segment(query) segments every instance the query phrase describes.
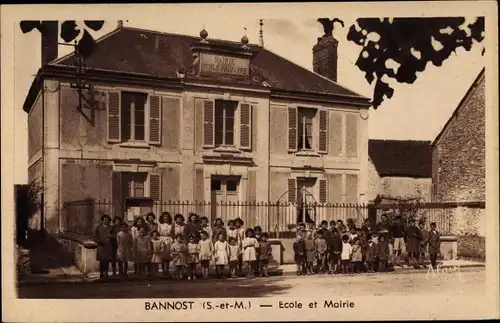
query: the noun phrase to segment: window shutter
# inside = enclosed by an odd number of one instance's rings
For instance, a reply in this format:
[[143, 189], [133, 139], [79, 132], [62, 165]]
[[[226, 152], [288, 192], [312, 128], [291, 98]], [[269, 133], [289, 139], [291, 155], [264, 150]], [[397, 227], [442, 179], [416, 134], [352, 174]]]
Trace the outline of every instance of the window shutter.
[[295, 203], [296, 201], [296, 180], [294, 179], [288, 179], [288, 202]]
[[288, 150], [292, 152], [297, 151], [297, 109], [294, 107], [289, 107], [288, 110]]
[[150, 175], [149, 173], [149, 197], [153, 199], [155, 201], [160, 201], [161, 199], [161, 175], [159, 174], [155, 174], [151, 173]]
[[117, 216], [122, 217], [124, 212], [124, 202], [122, 199], [122, 177], [120, 172], [113, 172], [112, 175], [112, 188], [113, 210], [113, 216], [115, 217]]
[[149, 144], [161, 145], [161, 124], [162, 126], [161, 119], [162, 114], [161, 107], [161, 102], [160, 97], [156, 95], [151, 95], [149, 102]]
[[327, 153], [328, 145], [328, 141], [327, 140], [328, 136], [327, 132], [328, 126], [328, 111], [324, 110], [319, 110], [319, 147], [318, 151], [321, 153]]
[[327, 181], [326, 179], [322, 179], [320, 180], [319, 181], [319, 202], [322, 203], [327, 203]]
[[121, 123], [120, 119], [121, 115], [121, 103], [120, 92], [116, 91], [109, 91], [108, 94], [108, 107], [107, 111], [108, 133], [108, 142], [117, 143], [121, 142]]
[[240, 148], [242, 149], [251, 150], [252, 120], [252, 112], [253, 106], [243, 102], [240, 106]]
[[203, 111], [204, 115], [204, 132], [203, 130], [204, 138], [204, 147], [211, 148], [209, 147], [214, 147], [214, 102], [210, 100], [205, 100], [204, 103], [204, 107]]

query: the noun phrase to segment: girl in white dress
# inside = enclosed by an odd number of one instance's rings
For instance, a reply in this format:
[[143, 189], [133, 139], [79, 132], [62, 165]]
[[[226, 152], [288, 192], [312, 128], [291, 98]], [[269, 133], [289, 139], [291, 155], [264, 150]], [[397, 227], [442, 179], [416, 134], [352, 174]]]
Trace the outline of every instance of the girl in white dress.
[[201, 264], [202, 272], [203, 279], [208, 279], [208, 275], [210, 263], [210, 261], [214, 252], [212, 240], [209, 237], [208, 233], [203, 230], [200, 235], [201, 235], [201, 239], [198, 243], [198, 256]]
[[224, 268], [229, 262], [228, 251], [229, 247], [227, 241], [224, 241], [225, 236], [222, 233], [218, 235], [218, 239], [215, 243], [214, 245], [215, 261], [217, 277], [220, 278], [225, 278], [224, 275]]
[[169, 212], [163, 212], [159, 218], [158, 231], [161, 239], [164, 243], [165, 250], [162, 265], [161, 263], [162, 271], [164, 276], [169, 276], [169, 267], [171, 259], [170, 254], [170, 247], [173, 241], [173, 230], [172, 217]]
[[254, 277], [253, 270], [256, 260], [257, 260], [256, 255], [256, 249], [260, 246], [257, 240], [254, 236], [254, 231], [251, 227], [246, 230], [246, 238], [242, 241], [243, 253], [243, 260], [247, 267], [247, 277], [249, 278]]
[[151, 246], [150, 248], [151, 252], [150, 269], [150, 273], [152, 277], [156, 277], [157, 273], [158, 273], [159, 265], [163, 263], [164, 247], [164, 241], [160, 239], [158, 232], [155, 230], [151, 232], [151, 238], [150, 242]]

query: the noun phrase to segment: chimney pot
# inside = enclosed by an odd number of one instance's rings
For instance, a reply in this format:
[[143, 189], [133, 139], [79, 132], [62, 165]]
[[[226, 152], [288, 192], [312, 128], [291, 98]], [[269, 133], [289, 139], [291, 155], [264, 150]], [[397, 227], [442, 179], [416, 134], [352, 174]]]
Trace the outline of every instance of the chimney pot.
[[59, 21], [42, 21], [42, 39], [41, 62], [42, 66], [46, 65], [54, 60], [58, 57], [58, 43]]

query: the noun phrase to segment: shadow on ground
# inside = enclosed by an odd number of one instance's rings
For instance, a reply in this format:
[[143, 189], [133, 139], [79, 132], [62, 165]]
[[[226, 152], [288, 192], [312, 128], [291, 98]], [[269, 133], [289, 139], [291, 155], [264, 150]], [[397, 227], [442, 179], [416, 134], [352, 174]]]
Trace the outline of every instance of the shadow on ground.
[[19, 298], [72, 299], [96, 299], [103, 298], [107, 299], [146, 298], [217, 298], [264, 297], [285, 294], [293, 285], [283, 283], [283, 278], [279, 277], [259, 278], [250, 279], [240, 278], [232, 280], [182, 281], [143, 281], [103, 283], [82, 283], [78, 284], [72, 283], [64, 284], [24, 286], [19, 287]]

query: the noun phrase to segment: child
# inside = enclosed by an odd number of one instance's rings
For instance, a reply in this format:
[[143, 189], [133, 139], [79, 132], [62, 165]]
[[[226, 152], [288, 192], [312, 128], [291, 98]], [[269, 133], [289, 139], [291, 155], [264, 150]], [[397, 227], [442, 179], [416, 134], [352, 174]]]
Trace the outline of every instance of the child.
[[268, 264], [270, 259], [272, 259], [272, 249], [271, 245], [268, 241], [268, 237], [269, 237], [267, 233], [263, 233], [261, 237], [261, 241], [259, 243], [260, 250], [259, 259], [260, 271], [261, 277], [269, 277], [268, 272]]
[[183, 215], [179, 213], [175, 215], [174, 220], [174, 229], [173, 227], [174, 235], [174, 236], [177, 241], [177, 236], [180, 235], [182, 236], [184, 242], [186, 240], [185, 238], [186, 232], [187, 234], [186, 226], [184, 222], [185, 220]]
[[260, 274], [260, 244], [262, 236], [262, 228], [259, 226], [255, 226], [257, 227], [254, 227], [255, 238], [259, 244], [259, 245], [256, 249], [256, 258], [254, 270], [255, 274]]
[[376, 249], [377, 245], [373, 242], [372, 236], [368, 236], [367, 239], [367, 244], [365, 248], [365, 258], [366, 268], [368, 272], [374, 272], [375, 270], [374, 264], [375, 264]]
[[202, 216], [200, 219], [201, 223], [201, 227], [200, 234], [201, 236], [201, 232], [204, 231], [207, 233], [208, 237], [208, 239], [211, 239], [212, 237], [212, 229], [209, 225], [209, 222], [207, 217], [206, 216]]
[[419, 266], [420, 265], [424, 268], [428, 268], [425, 264], [425, 260], [428, 247], [429, 232], [425, 229], [425, 222], [420, 220], [418, 226], [421, 231], [422, 235], [422, 239], [420, 243]]
[[335, 229], [334, 229], [332, 238], [332, 242], [330, 250], [330, 272], [334, 273], [338, 273], [339, 269], [339, 265], [341, 260], [341, 255], [343, 243], [339, 232]]
[[327, 264], [327, 256], [328, 246], [326, 240], [324, 236], [324, 230], [321, 230], [317, 232], [317, 237], [315, 243], [316, 250], [317, 264], [316, 272], [319, 273], [324, 273], [327, 269], [328, 271]]
[[224, 223], [221, 218], [217, 218], [214, 223], [214, 226], [212, 234], [212, 240], [214, 244], [215, 244], [218, 239], [219, 235], [222, 234], [223, 236], [223, 238], [224, 242], [227, 238], [227, 232], [225, 228], [224, 227]]
[[306, 263], [307, 273], [310, 275], [314, 274], [313, 269], [314, 260], [315, 256], [315, 246], [312, 231], [308, 230], [306, 234], [305, 244], [306, 254]]
[[350, 262], [351, 258], [352, 248], [351, 244], [349, 242], [349, 236], [345, 233], [342, 237], [342, 249], [341, 254], [342, 274], [346, 274], [350, 272]]
[[238, 257], [238, 270], [241, 274], [243, 266], [242, 249], [242, 241], [244, 240], [245, 236], [244, 221], [240, 218], [239, 217], [234, 220], [235, 227], [238, 233], [238, 239], [237, 239], [239, 246], [240, 250], [240, 254]]
[[184, 241], [184, 235], [180, 233], [176, 235], [175, 240], [172, 245], [171, 248], [172, 262], [175, 267], [175, 278], [182, 281], [184, 273], [184, 268], [186, 265], [186, 259], [187, 247]]
[[155, 222], [156, 218], [155, 214], [151, 212], [148, 212], [146, 216], [146, 223], [148, 227], [148, 232], [157, 231], [158, 229], [158, 224]]
[[379, 263], [379, 269], [382, 273], [387, 271], [389, 255], [389, 242], [387, 237], [384, 233], [379, 236], [378, 243], [376, 249], [376, 255], [378, 259]]
[[306, 229], [312, 233], [312, 238], [314, 239], [316, 238], [316, 234], [317, 232], [315, 223], [312, 220], [311, 222], [307, 222], [307, 224]]
[[251, 278], [254, 277], [253, 268], [255, 268], [256, 256], [256, 249], [260, 246], [257, 240], [254, 236], [254, 231], [252, 228], [248, 228], [245, 233], [246, 237], [242, 242], [243, 254], [243, 260], [247, 267], [247, 278]]
[[[137, 237], [138, 237], [140, 228], [144, 228], [146, 234], [147, 230], [147, 226], [143, 217], [139, 216], [134, 221], [134, 223], [131, 229], [131, 233], [134, 244]], [[139, 274], [138, 262], [135, 261], [135, 258], [134, 260], [134, 274]], [[135, 257], [135, 253], [133, 253], [132, 257]]]
[[187, 244], [188, 258], [187, 262], [188, 264], [188, 280], [195, 280], [196, 278], [196, 268], [198, 263], [199, 257], [198, 244], [196, 241], [196, 237], [193, 233], [189, 237], [188, 246]]
[[374, 231], [371, 236], [373, 244], [374, 244], [375, 248], [374, 256], [373, 269], [375, 271], [377, 271], [379, 267], [378, 247], [379, 239], [379, 233], [376, 231]]
[[120, 224], [121, 231], [117, 233], [117, 256], [119, 275], [122, 277], [126, 277], [128, 274], [128, 263], [132, 258], [132, 236], [128, 231], [128, 227], [127, 223], [123, 222]]
[[162, 236], [160, 233], [160, 240], [162, 240], [164, 250], [162, 258], [162, 264], [161, 264], [163, 276], [170, 278], [170, 261], [172, 260], [171, 253], [171, 248], [173, 241], [172, 237], [170, 236]]
[[120, 217], [116, 217], [113, 219], [112, 228], [112, 237], [111, 241], [112, 245], [112, 254], [111, 259], [112, 275], [116, 277], [117, 269], [117, 235], [121, 230], [121, 224], [122, 220]]
[[154, 229], [151, 233], [150, 247], [151, 253], [150, 266], [150, 270], [149, 272], [151, 277], [154, 278], [157, 276], [158, 268], [163, 262], [164, 249], [164, 245], [163, 240], [159, 238], [159, 233]]
[[351, 227], [348, 232], [350, 239], [350, 240], [351, 245], [358, 236], [357, 231], [357, 229], [355, 227]]
[[432, 222], [430, 226], [430, 230], [428, 240], [428, 250], [430, 257], [431, 265], [433, 269], [437, 269], [437, 258], [440, 253], [440, 235], [438, 231], [436, 229], [436, 223]]
[[173, 230], [172, 217], [170, 213], [168, 212], [163, 212], [159, 218], [158, 231], [160, 235], [160, 239], [163, 237], [173, 237]]
[[146, 235], [146, 231], [144, 227], [141, 227], [138, 231], [138, 236], [135, 238], [134, 243], [133, 252], [135, 264], [137, 267], [137, 273], [143, 277], [147, 275], [147, 266], [150, 260], [151, 254], [150, 237]]
[[420, 244], [422, 240], [422, 234], [419, 228], [415, 224], [415, 219], [411, 218], [408, 222], [409, 224], [405, 231], [406, 241], [407, 247], [406, 247], [409, 260], [409, 265], [411, 266], [413, 265], [415, 269], [419, 269], [418, 262], [418, 258], [420, 251]]
[[362, 248], [360, 244], [360, 240], [359, 238], [355, 238], [353, 242], [352, 250], [351, 261], [352, 268], [354, 273], [360, 273], [362, 270]]
[[201, 265], [202, 269], [202, 273], [203, 279], [208, 279], [208, 274], [210, 262], [213, 252], [214, 252], [213, 247], [212, 241], [209, 239], [209, 235], [206, 231], [202, 231], [200, 235], [201, 235], [201, 239], [198, 244], [198, 255]]
[[304, 239], [302, 235], [297, 235], [296, 241], [295, 241], [293, 245], [294, 257], [297, 267], [297, 276], [303, 275], [301, 274], [305, 272], [306, 269], [305, 267], [306, 259], [306, 252]]
[[304, 223], [299, 223], [297, 227], [297, 236], [299, 236], [299, 234], [302, 238], [303, 241], [306, 237], [306, 228]]
[[232, 237], [236, 239], [237, 241], [238, 237], [238, 231], [236, 230], [234, 220], [229, 220], [227, 223], [228, 228], [227, 229], [227, 237], [228, 239]]
[[240, 254], [241, 256], [240, 247], [236, 238], [230, 236], [229, 241], [229, 265], [231, 278], [235, 278], [236, 276], [236, 270], [238, 266], [239, 260], [238, 261]]
[[218, 239], [214, 245], [214, 250], [216, 270], [217, 277], [220, 279], [224, 279], [225, 278], [224, 273], [224, 268], [229, 262], [228, 251], [229, 247], [227, 241], [225, 241], [225, 235], [221, 233], [218, 235]]

